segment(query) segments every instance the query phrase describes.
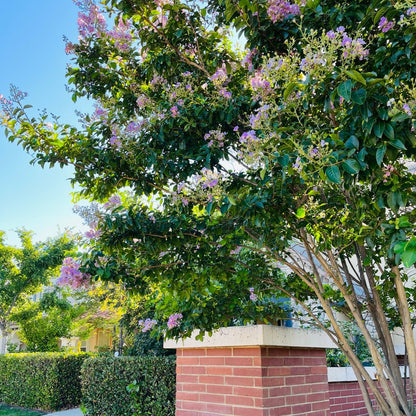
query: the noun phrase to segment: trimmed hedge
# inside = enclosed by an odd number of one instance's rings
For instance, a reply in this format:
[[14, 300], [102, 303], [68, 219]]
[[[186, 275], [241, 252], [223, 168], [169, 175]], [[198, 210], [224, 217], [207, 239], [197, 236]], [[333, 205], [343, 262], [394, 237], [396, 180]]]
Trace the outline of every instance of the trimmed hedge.
[[17, 354], [8, 354], [0, 356], [0, 402], [23, 407], [46, 410], [59, 410], [79, 406], [81, 399], [80, 373], [82, 364], [91, 355], [86, 353], [19, 353]]
[[165, 357], [143, 356], [141, 357], [92, 357], [85, 361], [81, 369], [82, 400], [87, 416], [127, 416], [138, 415], [161, 416], [175, 416], [175, 394], [176, 390], [175, 369], [175, 357]]

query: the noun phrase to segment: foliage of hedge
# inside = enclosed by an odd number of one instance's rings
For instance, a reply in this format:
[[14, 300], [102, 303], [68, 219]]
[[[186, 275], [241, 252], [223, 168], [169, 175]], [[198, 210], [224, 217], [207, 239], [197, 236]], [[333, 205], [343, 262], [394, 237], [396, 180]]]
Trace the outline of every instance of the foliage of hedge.
[[175, 357], [165, 357], [143, 356], [141, 357], [92, 357], [84, 362], [81, 372], [82, 391], [83, 395], [82, 401], [88, 416], [127, 416], [138, 415], [161, 416], [175, 416], [175, 393], [176, 389], [175, 374]]
[[46, 410], [57, 410], [79, 406], [81, 399], [81, 392], [80, 373], [82, 364], [86, 358], [90, 357], [90, 354], [82, 353], [75, 354], [71, 353], [35, 353], [25, 354], [19, 353], [0, 356], [0, 402], [30, 408]]

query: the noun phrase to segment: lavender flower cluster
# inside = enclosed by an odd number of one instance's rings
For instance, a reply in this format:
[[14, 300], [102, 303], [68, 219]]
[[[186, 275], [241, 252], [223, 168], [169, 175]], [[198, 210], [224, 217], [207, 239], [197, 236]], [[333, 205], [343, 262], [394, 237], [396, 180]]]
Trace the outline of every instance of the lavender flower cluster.
[[156, 320], [147, 318], [146, 320], [139, 320], [138, 325], [141, 330], [141, 332], [147, 332], [151, 330], [156, 324], [157, 326], [157, 322]]
[[91, 276], [87, 274], [80, 271], [80, 263], [72, 257], [68, 257], [64, 259], [63, 264], [61, 268], [61, 272], [60, 276], [57, 281], [57, 284], [61, 286], [68, 286], [74, 289], [77, 289], [82, 287], [86, 287], [89, 285]]
[[296, 3], [292, 3], [288, 1], [280, 0], [268, 0], [267, 14], [274, 24], [278, 21], [282, 21], [287, 18], [291, 16], [296, 16], [301, 14], [300, 7]]
[[169, 330], [179, 326], [183, 317], [184, 316], [180, 313], [175, 313], [169, 317], [167, 325]]

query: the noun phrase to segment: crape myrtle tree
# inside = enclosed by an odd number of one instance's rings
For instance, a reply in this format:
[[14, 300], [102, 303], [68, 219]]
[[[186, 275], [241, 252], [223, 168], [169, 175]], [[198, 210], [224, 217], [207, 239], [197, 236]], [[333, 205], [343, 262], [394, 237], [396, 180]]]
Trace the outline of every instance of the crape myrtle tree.
[[[401, 327], [409, 361], [411, 392], [416, 384], [416, 352], [413, 335], [414, 313], [414, 283], [406, 271], [416, 260], [414, 176], [411, 169], [415, 154], [414, 114], [416, 109], [415, 64], [416, 1], [353, 1], [216, 0], [192, 2], [176, 0], [103, 0], [101, 5], [79, 0], [79, 40], [65, 46], [73, 61], [68, 68], [68, 80], [75, 101], [80, 97], [92, 98], [97, 106], [93, 115], [82, 115], [83, 127], [74, 128], [46, 115], [33, 116], [23, 100], [24, 94], [12, 87], [10, 98], [2, 97], [3, 123], [9, 138], [35, 154], [34, 161], [44, 165], [72, 165], [75, 169], [73, 181], [81, 186], [81, 195], [103, 202], [117, 191], [128, 188], [134, 196], [101, 217], [89, 250], [78, 270], [85, 274], [111, 280], [119, 279], [129, 288], [145, 292], [156, 306], [156, 317], [144, 324], [148, 330], [157, 320], [170, 315], [166, 333], [171, 336], [188, 335], [194, 327], [206, 331], [241, 320], [268, 321], [282, 311], [281, 297], [297, 302], [295, 318], [326, 331], [344, 353], [358, 378], [370, 416], [375, 414], [368, 394], [372, 393], [381, 415], [412, 415], [413, 399], [405, 390], [390, 330]], [[378, 383], [373, 381], [350, 346], [337, 319], [339, 313], [359, 327], [376, 368]], [[237, 35], [246, 50], [240, 52], [236, 46]]]
[[22, 247], [17, 248], [6, 245], [4, 237], [4, 232], [0, 232], [0, 327], [1, 335], [0, 354], [5, 354], [7, 341], [10, 331], [10, 325], [14, 322], [13, 315], [25, 308], [28, 302], [29, 296], [40, 291], [43, 286], [49, 284], [51, 279], [58, 271], [67, 252], [73, 248], [73, 241], [65, 235], [39, 243], [33, 243], [32, 238], [32, 233], [28, 231], [18, 231]]

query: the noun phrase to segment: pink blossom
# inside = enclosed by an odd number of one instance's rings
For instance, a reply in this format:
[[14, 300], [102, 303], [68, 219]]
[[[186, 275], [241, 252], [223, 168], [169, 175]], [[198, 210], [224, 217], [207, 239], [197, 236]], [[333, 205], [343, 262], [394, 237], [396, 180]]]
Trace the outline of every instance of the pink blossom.
[[167, 325], [169, 330], [179, 326], [180, 324], [181, 318], [182, 320], [183, 316], [181, 313], [175, 313], [169, 317]]
[[75, 259], [70, 257], [64, 258], [63, 264], [61, 268], [61, 272], [60, 276], [57, 281], [57, 284], [61, 286], [69, 286], [76, 289], [89, 286], [91, 278], [89, 274], [84, 273], [80, 271], [80, 263]]
[[290, 16], [295, 16], [301, 14], [299, 6], [297, 4], [282, 0], [269, 0], [268, 3], [267, 14], [274, 24], [278, 21], [282, 21]]

